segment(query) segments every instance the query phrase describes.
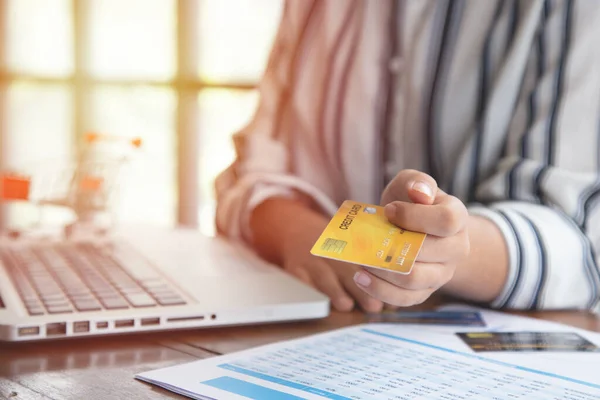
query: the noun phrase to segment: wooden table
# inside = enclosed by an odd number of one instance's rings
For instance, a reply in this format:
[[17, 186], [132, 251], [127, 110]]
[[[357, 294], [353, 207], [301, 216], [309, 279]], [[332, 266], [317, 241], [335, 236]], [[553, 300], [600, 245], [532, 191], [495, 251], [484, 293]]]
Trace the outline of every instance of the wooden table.
[[[140, 372], [160, 368], [270, 343], [366, 322], [366, 316], [360, 312], [344, 313], [334, 313], [326, 319], [294, 323], [184, 331], [44, 342], [36, 343], [0, 344], [0, 399], [18, 400], [27, 399], [76, 399], [80, 400], [113, 399], [152, 399], [181, 397], [134, 379], [133, 375]], [[600, 318], [583, 312], [530, 312], [520, 314], [565, 323], [581, 328], [600, 332]], [[430, 308], [440, 302], [434, 301], [418, 308]]]

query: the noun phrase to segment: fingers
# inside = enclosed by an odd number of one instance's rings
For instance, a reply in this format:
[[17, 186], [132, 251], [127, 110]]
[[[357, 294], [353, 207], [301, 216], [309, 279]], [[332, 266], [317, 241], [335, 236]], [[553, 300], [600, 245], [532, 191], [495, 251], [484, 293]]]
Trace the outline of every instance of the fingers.
[[357, 286], [353, 279], [354, 274], [357, 268], [348, 264], [335, 262], [330, 260], [326, 261], [319, 260], [308, 265], [303, 265], [299, 267], [287, 267], [286, 269], [293, 275], [303, 282], [316, 288], [329, 297], [334, 308], [339, 311], [350, 311], [354, 308], [355, 302], [365, 311], [375, 313], [381, 312], [383, 308], [383, 302], [370, 296]]
[[428, 236], [418, 256], [418, 261], [410, 274], [405, 275], [377, 269], [360, 270], [353, 278], [357, 286], [367, 294], [387, 304], [395, 306], [409, 306], [421, 303], [452, 278], [456, 266], [469, 252], [469, 243], [467, 234], [468, 212], [463, 203], [455, 197], [448, 195], [438, 188], [436, 181], [430, 175], [414, 170], [402, 170], [383, 191], [381, 202], [385, 207], [385, 214], [389, 221], [397, 226], [410, 231], [425, 232]]
[[447, 195], [443, 193], [439, 195], [439, 203], [431, 205], [414, 204], [400, 201], [395, 201], [385, 206], [385, 213], [390, 222], [402, 228], [413, 231], [426, 233], [431, 235], [445, 237], [451, 236], [456, 234], [464, 229], [468, 220], [468, 213], [463, 203], [455, 197]]
[[430, 263], [416, 262], [410, 274], [405, 275], [389, 271], [377, 269], [367, 269], [366, 272], [388, 282], [401, 289], [412, 290], [437, 289], [443, 285], [452, 278], [454, 270], [440, 263]]
[[303, 268], [294, 268], [292, 269], [288, 269], [288, 272], [297, 278], [304, 283], [310, 286], [315, 286], [308, 272]]
[[385, 189], [382, 195], [381, 204], [385, 205], [393, 201], [413, 202], [423, 204], [432, 204], [438, 192], [438, 187], [436, 181], [429, 175], [416, 170], [402, 170], [392, 180]]
[[470, 250], [466, 230], [462, 230], [459, 234], [448, 237], [439, 237], [430, 235], [426, 239], [418, 255], [418, 261], [425, 263], [441, 263], [458, 259], [462, 259], [468, 255]]
[[434, 289], [411, 290], [403, 289], [368, 272], [364, 271], [360, 271], [355, 276], [355, 281], [358, 286], [368, 294], [386, 303], [396, 306], [407, 307], [420, 304], [426, 300], [434, 291]]
[[374, 313], [378, 313], [382, 311], [383, 307], [383, 303], [379, 300], [372, 297], [363, 290], [357, 286], [354, 281], [352, 273], [347, 273], [342, 278], [342, 282], [344, 286], [348, 292], [356, 301], [359, 305], [364, 311]]
[[348, 295], [338, 277], [334, 272], [329, 264], [321, 260], [318, 260], [305, 267], [305, 271], [309, 273], [312, 281], [315, 287], [330, 298], [333, 306], [336, 310], [345, 312], [353, 310], [354, 304], [353, 299]]

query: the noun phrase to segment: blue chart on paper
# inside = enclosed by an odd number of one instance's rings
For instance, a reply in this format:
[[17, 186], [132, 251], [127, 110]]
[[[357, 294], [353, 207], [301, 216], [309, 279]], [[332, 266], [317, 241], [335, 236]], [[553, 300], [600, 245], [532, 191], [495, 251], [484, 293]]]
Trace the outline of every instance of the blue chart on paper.
[[298, 342], [240, 358], [234, 361], [218, 365], [220, 369], [231, 372], [231, 376], [225, 376], [200, 382], [206, 385], [252, 399], [270, 400], [274, 399], [291, 400], [304, 398], [301, 393], [315, 395], [320, 398], [338, 400], [356, 400], [381, 398], [410, 399], [417, 397], [448, 399], [463, 398], [530, 399], [571, 398], [582, 400], [596, 400], [600, 398], [600, 385], [589, 383], [497, 361], [473, 354], [460, 352], [400, 337], [371, 329], [360, 329]]

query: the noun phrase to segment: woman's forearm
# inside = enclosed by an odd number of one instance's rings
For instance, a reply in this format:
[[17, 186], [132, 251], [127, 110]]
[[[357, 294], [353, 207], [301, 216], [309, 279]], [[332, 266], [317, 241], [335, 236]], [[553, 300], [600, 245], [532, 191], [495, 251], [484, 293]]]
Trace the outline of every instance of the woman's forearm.
[[306, 203], [296, 199], [280, 198], [273, 198], [265, 201], [255, 208], [250, 218], [250, 227], [252, 234], [253, 245], [255, 249], [262, 257], [271, 262], [276, 264], [281, 265], [285, 246], [288, 241], [293, 239], [294, 234], [304, 227], [314, 225], [310, 222], [316, 222], [321, 223], [323, 219], [321, 215], [312, 210]]

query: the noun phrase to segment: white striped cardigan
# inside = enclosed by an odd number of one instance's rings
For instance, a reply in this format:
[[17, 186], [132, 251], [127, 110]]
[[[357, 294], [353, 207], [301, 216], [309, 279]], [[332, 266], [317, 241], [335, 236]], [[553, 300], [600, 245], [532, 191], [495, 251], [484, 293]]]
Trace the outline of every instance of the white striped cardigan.
[[295, 196], [298, 192], [311, 196], [326, 214], [332, 214], [344, 199], [377, 203], [385, 183], [402, 168], [417, 168], [432, 175], [443, 189], [463, 200], [472, 214], [484, 216], [495, 222], [504, 235], [509, 253], [510, 267], [507, 283], [490, 306], [523, 309], [600, 309], [600, 174], [600, 1], [592, 0], [485, 0], [288, 0], [260, 88], [261, 102], [251, 122], [234, 137], [237, 159], [217, 180], [217, 226], [220, 232], [249, 244], [248, 215], [259, 203], [272, 196]]

